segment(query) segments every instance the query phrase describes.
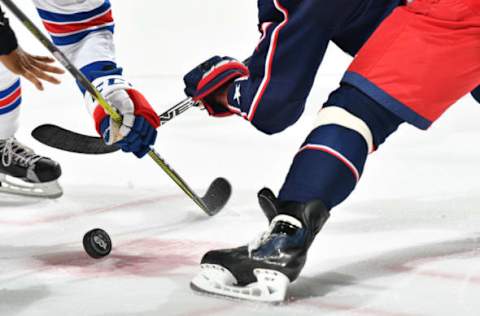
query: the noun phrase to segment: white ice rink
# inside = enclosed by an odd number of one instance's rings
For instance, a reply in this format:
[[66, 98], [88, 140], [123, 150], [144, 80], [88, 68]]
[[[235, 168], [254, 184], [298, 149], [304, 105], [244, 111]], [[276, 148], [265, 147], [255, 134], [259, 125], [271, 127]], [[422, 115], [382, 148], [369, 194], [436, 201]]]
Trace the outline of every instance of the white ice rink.
[[[64, 196], [54, 201], [0, 196], [0, 315], [159, 315], [163, 316], [258, 315], [360, 315], [369, 316], [480, 315], [480, 106], [470, 97], [464, 98], [426, 134], [405, 125], [370, 157], [358, 188], [348, 201], [335, 209], [330, 220], [311, 248], [309, 260], [300, 278], [290, 288], [288, 301], [280, 307], [214, 299], [195, 295], [189, 288], [189, 281], [198, 271], [199, 258], [209, 249], [244, 244], [267, 226], [256, 200], [256, 192], [264, 185], [278, 191], [294, 153], [310, 130], [315, 113], [336, 85], [350, 60], [332, 45], [321, 70], [304, 115], [298, 124], [277, 136], [265, 137], [239, 118], [213, 119], [194, 108], [160, 129], [156, 149], [197, 190], [203, 193], [210, 181], [219, 175], [228, 178], [235, 189], [231, 201], [217, 217], [207, 218], [147, 156], [143, 161], [122, 153], [98, 157], [65, 153], [41, 145], [28, 135], [39, 124], [52, 123], [94, 135], [93, 125], [72, 80], [65, 74], [61, 87], [48, 86], [47, 92], [37, 93], [29, 83], [24, 83], [23, 124], [17, 138], [62, 163]], [[116, 34], [119, 62], [132, 82], [149, 98], [159, 112], [183, 99], [181, 75], [200, 62], [217, 53], [245, 58], [256, 44], [256, 0], [178, 0], [174, 1], [144, 0], [112, 0], [118, 28]], [[114, 244], [112, 255], [98, 262], [84, 254], [81, 241], [84, 233], [97, 226], [109, 231]], [[22, 45], [30, 50], [45, 52], [21, 26], [15, 23]], [[35, 13], [31, 1], [16, 1], [33, 17]]]

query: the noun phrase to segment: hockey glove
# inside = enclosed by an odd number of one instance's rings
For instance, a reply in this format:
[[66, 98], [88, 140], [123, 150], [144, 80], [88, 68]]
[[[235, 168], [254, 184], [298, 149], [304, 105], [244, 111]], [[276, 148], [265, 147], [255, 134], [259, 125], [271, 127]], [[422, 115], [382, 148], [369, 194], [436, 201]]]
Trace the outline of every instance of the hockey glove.
[[239, 77], [248, 76], [249, 72], [247, 67], [242, 63], [230, 57], [225, 57], [215, 56], [198, 66], [187, 74], [184, 78], [185, 86], [185, 93], [196, 101], [200, 101], [207, 110], [210, 115], [215, 116], [226, 116], [234, 114], [229, 109], [226, 93], [232, 82]]
[[158, 116], [143, 95], [132, 87], [123, 77], [120, 69], [119, 74], [114, 74], [97, 78], [93, 82], [108, 102], [123, 118], [121, 125], [115, 123], [99, 104], [92, 97], [87, 91], [85, 96], [88, 107], [92, 109], [97, 131], [103, 138], [106, 144], [110, 145], [114, 143], [118, 144], [124, 152], [132, 152], [139, 158], [143, 157], [150, 150], [150, 146], [155, 143], [157, 133], [156, 128], [160, 127], [160, 121]]

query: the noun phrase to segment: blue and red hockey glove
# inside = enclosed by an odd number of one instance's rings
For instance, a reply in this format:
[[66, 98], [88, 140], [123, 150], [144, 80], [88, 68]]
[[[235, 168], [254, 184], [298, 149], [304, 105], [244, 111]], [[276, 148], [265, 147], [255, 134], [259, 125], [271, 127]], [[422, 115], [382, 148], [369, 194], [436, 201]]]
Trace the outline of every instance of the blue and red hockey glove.
[[249, 75], [248, 68], [242, 63], [230, 57], [225, 57], [215, 56], [195, 68], [184, 76], [185, 88], [185, 93], [196, 101], [200, 101], [207, 110], [210, 115], [215, 116], [226, 116], [234, 114], [228, 109], [227, 91], [231, 84], [235, 79]]
[[156, 139], [157, 133], [156, 129], [160, 126], [160, 121], [158, 116], [149, 103], [141, 93], [133, 88], [123, 77], [120, 70], [119, 74], [114, 74], [111, 70], [110, 75], [99, 77], [92, 82], [100, 91], [107, 101], [123, 118], [122, 124], [119, 127], [87, 91], [85, 97], [87, 105], [93, 113], [97, 132], [101, 135], [107, 145], [117, 143], [124, 152], [133, 152], [139, 159], [149, 152], [150, 146], [154, 144]]

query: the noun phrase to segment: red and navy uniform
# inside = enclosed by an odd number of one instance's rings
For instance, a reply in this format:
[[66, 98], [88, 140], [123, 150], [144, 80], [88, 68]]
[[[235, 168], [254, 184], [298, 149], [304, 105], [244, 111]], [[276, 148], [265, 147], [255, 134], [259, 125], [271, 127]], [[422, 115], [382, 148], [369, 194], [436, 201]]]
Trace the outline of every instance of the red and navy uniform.
[[[375, 34], [362, 49], [349, 68], [342, 81], [358, 88], [380, 104], [408, 122], [422, 129], [426, 129], [459, 99], [480, 85], [480, 0], [415, 0], [408, 5], [397, 9], [378, 29]], [[478, 98], [478, 89], [474, 94]]]
[[[331, 94], [324, 109], [335, 107], [342, 109], [365, 122], [370, 129], [374, 150], [405, 121], [423, 129], [428, 128], [448, 107], [473, 90], [472, 95], [479, 101], [480, 99], [480, 70], [480, 0], [415, 0], [406, 6], [397, 8], [380, 26], [359, 52], [343, 78], [341, 87]], [[367, 144], [359, 132], [340, 125], [321, 125], [312, 131], [295, 158], [280, 194], [281, 199], [303, 201], [320, 198], [331, 208], [343, 201], [352, 191], [359, 179], [369, 152]]]
[[230, 110], [244, 117], [260, 130], [269, 134], [280, 132], [297, 121], [304, 109], [305, 102], [313, 85], [314, 79], [330, 41], [333, 42], [350, 55], [354, 55], [373, 32], [380, 22], [396, 7], [400, 4], [402, 0], [341, 0], [329, 1], [307, 0], [259, 0], [259, 27], [262, 34], [261, 40], [253, 53], [248, 66], [250, 75], [235, 81], [228, 93]]
[[[227, 96], [230, 111], [243, 117], [264, 133], [271, 134], [280, 132], [296, 122], [303, 112], [306, 100], [311, 90], [317, 72], [329, 43], [333, 42], [350, 55], [355, 55], [381, 22], [397, 7], [403, 3], [401, 0], [343, 0], [329, 1], [307, 0], [259, 0], [259, 28], [262, 34], [260, 41], [254, 50], [248, 64], [248, 75], [236, 79], [230, 87]], [[332, 124], [318, 127], [309, 135], [296, 156], [286, 180], [279, 194], [279, 199], [301, 202], [319, 199], [330, 209], [345, 199], [354, 188], [361, 176], [366, 157], [370, 149], [360, 135], [351, 129]], [[372, 130], [377, 145], [382, 143], [388, 135], [397, 129], [402, 120], [386, 110], [371, 102], [357, 114], [369, 124], [380, 127]], [[353, 94], [347, 96], [350, 100], [344, 100], [344, 93], [333, 95], [331, 105], [351, 101], [353, 105], [359, 99], [371, 100], [356, 89]], [[345, 111], [356, 111], [345, 107]]]

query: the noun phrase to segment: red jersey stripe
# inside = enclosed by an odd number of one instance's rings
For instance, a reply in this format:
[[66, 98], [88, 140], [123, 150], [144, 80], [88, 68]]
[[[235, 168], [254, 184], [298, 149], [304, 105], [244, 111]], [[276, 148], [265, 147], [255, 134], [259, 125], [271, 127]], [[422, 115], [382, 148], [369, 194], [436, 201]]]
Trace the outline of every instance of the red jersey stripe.
[[50, 22], [44, 20], [43, 23], [48, 32], [55, 34], [62, 34], [73, 33], [84, 30], [89, 28], [106, 24], [111, 23], [114, 21], [113, 17], [112, 10], [108, 10], [106, 13], [94, 19], [84, 22], [76, 23], [74, 22], [66, 24], [62, 24], [58, 23]]
[[21, 96], [21, 89], [20, 87], [11, 94], [5, 98], [0, 100], [0, 108], [3, 107], [9, 106], [10, 105]]

